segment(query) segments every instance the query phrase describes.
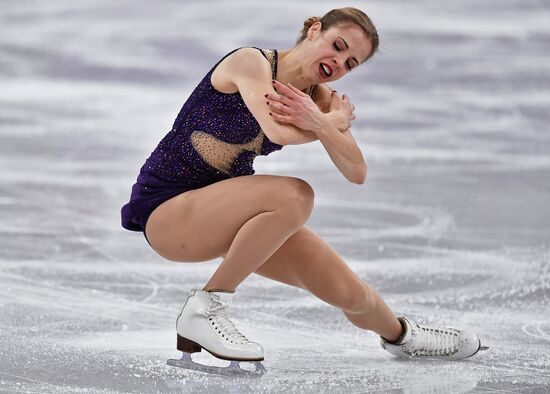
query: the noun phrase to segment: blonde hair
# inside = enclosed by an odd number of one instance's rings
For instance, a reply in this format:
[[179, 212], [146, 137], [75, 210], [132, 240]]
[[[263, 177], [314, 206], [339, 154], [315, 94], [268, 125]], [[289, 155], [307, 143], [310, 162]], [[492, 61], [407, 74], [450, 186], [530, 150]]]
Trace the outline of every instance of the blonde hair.
[[370, 40], [372, 45], [372, 49], [365, 61], [372, 57], [379, 47], [379, 38], [378, 33], [374, 25], [368, 16], [362, 11], [356, 8], [350, 7], [343, 7], [345, 8], [334, 9], [325, 14], [323, 17], [311, 17], [304, 21], [304, 26], [296, 43], [299, 44], [307, 37], [307, 33], [310, 27], [316, 22], [321, 22], [321, 31], [325, 31], [334, 26], [346, 23], [352, 23], [361, 28]]

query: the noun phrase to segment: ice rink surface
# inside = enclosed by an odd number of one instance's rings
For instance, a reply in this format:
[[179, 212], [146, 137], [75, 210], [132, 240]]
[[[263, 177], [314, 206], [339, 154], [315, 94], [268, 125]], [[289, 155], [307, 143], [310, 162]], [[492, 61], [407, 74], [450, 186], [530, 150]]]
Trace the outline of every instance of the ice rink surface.
[[[5, 393], [220, 393], [273, 392], [290, 393], [550, 393], [550, 3], [540, 0], [434, 1], [268, 1], [66, 1], [1, 2], [0, 22], [0, 392]], [[349, 95], [358, 110], [353, 132], [370, 166], [366, 184], [351, 184], [340, 174], [319, 142], [292, 147], [255, 160], [256, 173], [297, 176], [309, 182], [316, 191], [316, 205], [308, 225], [334, 247], [360, 277], [377, 289], [394, 311], [429, 324], [455, 325], [476, 331], [489, 350], [463, 362], [398, 361], [380, 348], [378, 336], [352, 326], [340, 312], [303, 291], [253, 275], [240, 286], [231, 312], [238, 327], [250, 338], [264, 345], [268, 373], [258, 380], [215, 377], [165, 366], [167, 359], [179, 356], [175, 348], [175, 319], [190, 289], [203, 286], [221, 260], [184, 265], [163, 260], [150, 249], [142, 235], [121, 229], [119, 209], [126, 201], [142, 163], [169, 129], [184, 100], [212, 65], [229, 50], [245, 45], [282, 49], [292, 46], [304, 19], [344, 4], [362, 7], [376, 23], [382, 41], [380, 54], [333, 86]]]

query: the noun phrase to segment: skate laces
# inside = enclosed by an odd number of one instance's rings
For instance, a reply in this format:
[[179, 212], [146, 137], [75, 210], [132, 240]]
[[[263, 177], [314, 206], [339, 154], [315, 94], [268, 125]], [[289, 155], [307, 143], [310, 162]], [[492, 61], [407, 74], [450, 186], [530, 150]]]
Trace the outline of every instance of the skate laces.
[[435, 328], [424, 326], [411, 322], [412, 338], [403, 345], [403, 349], [412, 356], [449, 356], [457, 352], [458, 352], [458, 331], [451, 328]]
[[205, 314], [211, 323], [212, 327], [222, 338], [234, 343], [239, 343], [241, 344], [249, 342], [247, 338], [242, 334], [238, 330], [227, 316], [227, 309], [231, 303], [231, 301], [227, 301], [225, 302], [219, 299], [216, 295], [213, 294], [205, 310]]

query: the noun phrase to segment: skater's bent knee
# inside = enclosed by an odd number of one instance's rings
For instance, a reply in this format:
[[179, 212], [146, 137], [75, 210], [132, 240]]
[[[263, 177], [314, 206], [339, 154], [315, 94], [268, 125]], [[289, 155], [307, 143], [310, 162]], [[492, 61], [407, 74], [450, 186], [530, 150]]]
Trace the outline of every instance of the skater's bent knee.
[[305, 181], [299, 178], [291, 177], [287, 177], [286, 190], [285, 190], [283, 202], [285, 209], [292, 211], [294, 217], [298, 217], [303, 220], [307, 220], [313, 208], [315, 195], [312, 187]]
[[337, 301], [339, 308], [348, 313], [359, 313], [369, 309], [373, 301], [373, 298], [369, 288], [362, 283], [364, 282], [357, 282], [347, 286], [341, 291]]

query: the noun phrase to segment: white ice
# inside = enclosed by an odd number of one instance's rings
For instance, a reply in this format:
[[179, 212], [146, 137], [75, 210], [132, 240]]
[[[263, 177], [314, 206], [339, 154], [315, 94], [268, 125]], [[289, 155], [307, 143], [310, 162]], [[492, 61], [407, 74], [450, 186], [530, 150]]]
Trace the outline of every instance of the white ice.
[[[265, 347], [267, 374], [258, 380], [215, 377], [165, 366], [167, 358], [175, 358], [175, 319], [190, 288], [202, 287], [221, 261], [182, 265], [164, 260], [151, 250], [142, 235], [121, 229], [119, 211], [127, 201], [140, 166], [168, 130], [185, 99], [215, 61], [235, 47], [251, 45], [282, 49], [292, 46], [304, 19], [344, 4], [334, 1], [162, 1], [54, 1], [2, 2], [0, 20], [0, 393], [74, 392], [79, 393], [178, 392], [417, 393], [512, 392], [545, 393], [550, 391], [550, 57], [550, 7], [542, 0], [371, 2], [350, 1], [346, 4], [363, 8], [377, 24], [382, 43], [380, 53], [334, 87], [348, 94], [358, 109], [353, 132], [369, 164], [368, 181], [360, 186], [348, 183], [338, 172], [320, 143], [288, 147], [255, 161], [256, 172], [300, 177], [309, 182], [316, 191], [316, 205], [308, 224], [339, 252], [357, 274], [373, 286], [394, 310], [425, 323], [457, 325], [477, 332], [489, 350], [463, 362], [398, 361], [380, 348], [378, 336], [352, 326], [340, 312], [305, 292], [252, 275], [240, 286], [231, 312], [239, 329]], [[202, 354], [195, 357], [206, 363], [217, 362]]]

